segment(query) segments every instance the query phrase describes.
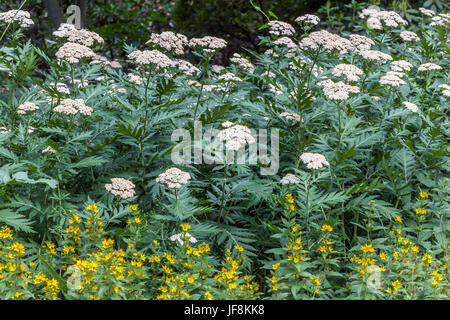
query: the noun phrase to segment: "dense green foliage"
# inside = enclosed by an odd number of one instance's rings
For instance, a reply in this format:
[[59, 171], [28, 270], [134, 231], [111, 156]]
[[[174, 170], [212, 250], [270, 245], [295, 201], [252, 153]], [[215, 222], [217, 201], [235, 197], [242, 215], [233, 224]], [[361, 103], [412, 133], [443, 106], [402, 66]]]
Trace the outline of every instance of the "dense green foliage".
[[[449, 221], [449, 63], [448, 14], [439, 22], [413, 8], [398, 11], [408, 24], [374, 30], [360, 14], [369, 4], [355, 2], [341, 7], [346, 16], [335, 15], [337, 9], [325, 6], [318, 11], [325, 20], [310, 28], [297, 24], [286, 47], [274, 33], [269, 20], [281, 19], [275, 9], [256, 8], [252, 14], [261, 18], [246, 26], [259, 35], [256, 48], [245, 47], [238, 50], [245, 62], [236, 60], [222, 69], [217, 67], [227, 50], [209, 52], [191, 44], [183, 58], [199, 68], [191, 73], [178, 66], [163, 66], [164, 56], [140, 64], [135, 54], [151, 48], [146, 21], [159, 18], [135, 12], [144, 28], [132, 29], [113, 19], [94, 29], [113, 44], [118, 54], [96, 42], [90, 49], [109, 57], [122, 56], [122, 66], [111, 68], [111, 61], [90, 63], [92, 56], [73, 62], [61, 57], [65, 39], [51, 36], [34, 44], [33, 29], [20, 28], [16, 23], [4, 24], [0, 57], [0, 298], [107, 299], [243, 299], [448, 299]], [[194, 138], [195, 121], [201, 121], [203, 129], [223, 130], [230, 122], [254, 129], [279, 129], [279, 171], [273, 175], [261, 175], [262, 162], [254, 164], [173, 164], [171, 154], [177, 143], [170, 139], [176, 129], [185, 129]], [[178, 190], [156, 181], [160, 174], [175, 166], [191, 177]], [[108, 184], [117, 176], [132, 182], [132, 197], [113, 194]], [[308, 153], [321, 154], [326, 160], [312, 170], [305, 159]], [[198, 34], [203, 19], [193, 16], [176, 33], [191, 27]], [[365, 35], [370, 52], [349, 40], [353, 34]], [[359, 72], [337, 74], [336, 67], [342, 64], [354, 66]], [[442, 14], [448, 10], [441, 2], [424, 4]], [[62, 112], [65, 103], [75, 105], [74, 98], [87, 106]], [[329, 30], [321, 35], [335, 40], [322, 42], [314, 38], [318, 30]], [[297, 183], [280, 183], [288, 173], [296, 175]], [[405, 41], [404, 29], [413, 32], [419, 41]], [[177, 55], [157, 46], [172, 63]], [[371, 286], [374, 273], [380, 276], [380, 286]], [[25, 102], [31, 102], [38, 109], [25, 111]], [[183, 4], [179, 2], [173, 12], [176, 19]], [[268, 155], [274, 150], [274, 140], [269, 139]], [[210, 28], [199, 34], [217, 36]], [[411, 67], [399, 67], [398, 61], [408, 62]], [[102, 16], [117, 14], [113, 7]], [[294, 24], [295, 15], [284, 20]], [[180, 233], [179, 241], [169, 238]]]

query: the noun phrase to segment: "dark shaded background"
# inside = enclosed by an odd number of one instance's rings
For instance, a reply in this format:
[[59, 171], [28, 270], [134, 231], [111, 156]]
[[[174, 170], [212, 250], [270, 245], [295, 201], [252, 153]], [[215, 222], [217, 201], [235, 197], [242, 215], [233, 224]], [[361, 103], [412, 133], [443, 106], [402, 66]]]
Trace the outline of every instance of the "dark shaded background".
[[[61, 6], [62, 19], [67, 21], [66, 9], [73, 4], [85, 3], [86, 9], [85, 27], [100, 34], [105, 40], [105, 48], [110, 59], [122, 58], [124, 53], [123, 47], [124, 43], [142, 46], [149, 38], [151, 32], [158, 32], [170, 30], [184, 34], [190, 38], [208, 35], [220, 37], [228, 41], [229, 45], [223, 53], [221, 62], [226, 64], [231, 55], [242, 48], [255, 49], [258, 42], [258, 35], [264, 35], [265, 30], [257, 30], [268, 21], [263, 14], [254, 9], [250, 0], [179, 0], [173, 1], [161, 0], [28, 0], [23, 9], [31, 12], [36, 23], [27, 33], [32, 39], [34, 43], [44, 45], [43, 38], [51, 38], [53, 26], [45, 7], [44, 2], [55, 1]], [[266, 14], [271, 11], [282, 21], [288, 22], [293, 24], [296, 17], [306, 13], [316, 13], [324, 20], [331, 11], [336, 17], [343, 16], [342, 8], [347, 8], [353, 16], [352, 7], [356, 8], [358, 1], [344, 0], [339, 1], [309, 0], [252, 0], [254, 4], [260, 7]], [[0, 11], [18, 8], [21, 2], [17, 0], [0, 0]], [[386, 6], [393, 2], [372, 0], [371, 2]], [[402, 0], [407, 6], [422, 1]], [[326, 6], [327, 10], [317, 13], [318, 8]]]

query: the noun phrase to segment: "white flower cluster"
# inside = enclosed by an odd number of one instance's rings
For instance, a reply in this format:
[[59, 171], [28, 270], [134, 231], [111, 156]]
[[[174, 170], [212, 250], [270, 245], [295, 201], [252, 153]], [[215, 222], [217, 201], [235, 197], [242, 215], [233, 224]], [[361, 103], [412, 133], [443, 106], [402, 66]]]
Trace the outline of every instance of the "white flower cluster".
[[87, 80], [73, 79], [73, 84], [78, 88], [84, 88], [88, 86], [89, 85], [89, 81]]
[[298, 122], [304, 122], [304, 121], [299, 114], [295, 113], [283, 112], [279, 115], [289, 120], [294, 120]]
[[403, 105], [408, 109], [413, 112], [417, 112], [418, 110], [418, 106], [416, 104], [405, 101], [404, 100]]
[[25, 114], [29, 111], [34, 111], [39, 109], [40, 108], [33, 103], [28, 101], [18, 106], [17, 114]]
[[228, 43], [224, 40], [216, 37], [208, 36], [204, 36], [206, 37], [198, 38], [192, 38], [189, 42], [189, 46], [192, 48], [201, 48], [204, 53], [213, 53], [226, 47]]
[[215, 64], [211, 66], [211, 70], [215, 73], [220, 74], [225, 68], [226, 67], [219, 65]]
[[229, 121], [226, 121], [224, 122], [220, 125], [224, 128], [228, 128], [232, 126], [233, 126], [233, 122]]
[[51, 87], [55, 87], [57, 92], [64, 94], [70, 94], [70, 90], [68, 86], [64, 83], [61, 83], [61, 82], [54, 84], [56, 83], [52, 82], [48, 85]]
[[357, 51], [371, 50], [370, 49], [372, 45], [375, 45], [375, 42], [371, 39], [365, 36], [364, 36], [357, 34], [351, 34], [349, 38], [351, 43]]
[[331, 100], [341, 100], [339, 101], [348, 100], [350, 93], [359, 93], [360, 91], [359, 87], [346, 84], [341, 81], [337, 82], [333, 82], [332, 80], [328, 79], [319, 82], [316, 84], [323, 87], [323, 91], [326, 97]]
[[308, 36], [304, 38], [300, 41], [299, 46], [304, 49], [316, 50], [320, 48], [324, 48], [328, 51], [337, 51], [342, 54], [347, 53], [353, 49], [352, 43], [347, 39], [339, 36], [335, 34], [329, 32], [325, 30], [322, 30], [313, 32]]
[[91, 115], [93, 111], [94, 110], [90, 107], [85, 105], [84, 101], [81, 99], [61, 99], [60, 104], [53, 108], [53, 111], [58, 113], [62, 113], [68, 115], [74, 115], [78, 113], [85, 115]]
[[298, 184], [300, 181], [300, 179], [296, 176], [294, 174], [288, 173], [280, 180], [280, 182], [282, 185], [291, 184]]
[[91, 62], [91, 64], [97, 63], [101, 63], [105, 68], [121, 68], [121, 64], [117, 61], [110, 61], [104, 56], [96, 54]]
[[407, 61], [403, 60], [396, 60], [398, 61], [393, 61], [391, 64], [391, 70], [394, 71], [398, 72], [409, 71], [413, 66], [412, 64]]
[[54, 37], [66, 37], [69, 32], [75, 30], [77, 30], [76, 29], [75, 25], [68, 23], [61, 23], [57, 30], [52, 33]]
[[359, 55], [364, 59], [377, 64], [383, 64], [389, 61], [392, 61], [393, 59], [391, 55], [375, 50], [363, 50], [358, 52]]
[[223, 80], [227, 82], [232, 81], [239, 82], [237, 81], [242, 81], [241, 79], [232, 73], [230, 72], [226, 72], [228, 73], [223, 74], [218, 77], [221, 80]]
[[157, 50], [146, 50], [142, 51], [136, 50], [131, 53], [127, 56], [131, 59], [134, 60], [137, 64], [142, 65], [153, 65], [157, 69], [165, 69], [173, 66], [173, 61], [168, 57], [164, 54]]
[[253, 64], [247, 59], [243, 57], [239, 54], [238, 53], [234, 53], [232, 57], [230, 58], [230, 62], [234, 63], [240, 67], [242, 69], [252, 74], [255, 68]]
[[370, 9], [363, 9], [359, 16], [361, 19], [367, 18], [367, 27], [371, 29], [378, 30], [383, 30], [383, 23], [387, 27], [398, 27], [401, 25], [406, 25], [409, 23], [402, 18], [399, 14], [393, 11], [386, 11], [369, 8]]
[[288, 23], [280, 21], [275, 20], [268, 22], [269, 30], [269, 34], [276, 36], [293, 36], [295, 33], [295, 29]]
[[294, 51], [297, 47], [297, 46], [293, 41], [291, 38], [284, 36], [274, 41], [274, 44], [278, 46], [284, 46], [288, 48], [289, 49], [293, 49]]
[[400, 33], [400, 37], [405, 41], [410, 42], [415, 42], [420, 41], [420, 40], [419, 36], [415, 33], [410, 31], [403, 31]]
[[89, 47], [79, 44], [71, 42], [66, 42], [63, 46], [59, 48], [55, 55], [59, 61], [63, 60], [72, 63], [79, 63], [80, 59], [87, 58], [87, 59], [95, 57], [97, 55]]
[[31, 16], [29, 12], [21, 10], [11, 10], [9, 11], [0, 13], [0, 21], [1, 21], [6, 24], [13, 23], [18, 23], [22, 28], [26, 28], [29, 27], [35, 23], [31, 20]]
[[282, 95], [284, 91], [280, 90], [285, 88], [280, 84], [276, 84], [278, 85], [276, 86], [270, 83], [268, 84], [269, 86], [269, 91], [276, 94], [277, 95]]
[[172, 188], [179, 189], [191, 179], [191, 178], [190, 174], [179, 169], [175, 167], [173, 167], [166, 170], [166, 171], [162, 173], [156, 178], [156, 182], [163, 184], [165, 184], [168, 188]]
[[449, 28], [450, 26], [450, 13], [445, 14], [443, 13], [442, 13], [432, 17], [432, 21], [430, 24], [430, 26], [440, 26]]
[[419, 9], [419, 10], [422, 14], [427, 16], [429, 17], [433, 17], [436, 13], [432, 10], [430, 10], [422, 7], [420, 8]]
[[0, 129], [0, 134], [6, 134], [11, 132], [12, 131], [3, 126], [1, 126]]
[[441, 70], [442, 68], [442, 67], [433, 63], [425, 63], [420, 65], [419, 64], [418, 71], [424, 72], [424, 71]]
[[443, 90], [442, 93], [444, 96], [449, 97], [450, 97], [450, 85], [446, 84], [442, 84], [438, 86], [439, 88]]
[[382, 85], [387, 85], [391, 86], [396, 87], [406, 84], [406, 82], [400, 78], [404, 76], [404, 73], [400, 72], [392, 71], [388, 71], [385, 75], [381, 77], [379, 83]]
[[46, 148], [41, 151], [41, 153], [48, 153], [46, 152], [52, 153], [56, 153], [57, 151], [51, 147], [49, 146], [46, 147]]
[[221, 141], [225, 141], [226, 148], [229, 150], [238, 150], [242, 147], [244, 147], [246, 143], [251, 144], [256, 142], [255, 138], [253, 137], [249, 128], [245, 126], [241, 125], [233, 125], [235, 126], [230, 126], [220, 131], [217, 136]]
[[312, 169], [319, 169], [323, 167], [324, 166], [329, 166], [329, 164], [325, 157], [321, 154], [317, 153], [310, 153], [306, 152], [308, 153], [303, 153], [300, 157], [303, 163], [307, 165], [307, 168]]
[[151, 44], [163, 49], [171, 53], [178, 55], [184, 55], [184, 47], [188, 45], [188, 38], [181, 34], [176, 33], [169, 31], [165, 31], [160, 34], [152, 33], [150, 40], [145, 43], [147, 44]]
[[132, 182], [123, 178], [111, 178], [111, 184], [105, 184], [105, 189], [113, 194], [122, 198], [125, 199], [132, 197], [135, 195], [135, 189], [134, 191], [135, 186]]
[[136, 75], [132, 73], [128, 73], [127, 75], [129, 79], [130, 82], [138, 85], [142, 84], [144, 82], [144, 78], [138, 75]]
[[275, 78], [276, 76], [276, 74], [268, 70], [266, 71], [264, 71], [261, 75], [262, 77]]
[[354, 81], [358, 81], [363, 73], [363, 71], [357, 67], [351, 64], [337, 64], [332, 70], [332, 75], [339, 77], [343, 75], [345, 76], [347, 80], [351, 82]]
[[120, 93], [126, 93], [126, 89], [122, 87], [118, 87], [118, 85], [113, 83], [109, 86], [114, 90], [108, 90], [107, 94]]
[[184, 244], [184, 240], [187, 240], [192, 243], [196, 243], [197, 241], [194, 237], [187, 232], [185, 233], [180, 233], [173, 235], [169, 238], [172, 241], [178, 241], [180, 245], [182, 245]]
[[193, 65], [189, 62], [185, 60], [179, 59], [174, 59], [173, 62], [174, 63], [174, 67], [176, 67], [187, 75], [190, 76], [192, 76], [200, 73], [200, 71], [197, 67]]
[[305, 15], [297, 17], [295, 20], [295, 22], [307, 25], [315, 25], [319, 24], [320, 20], [320, 19], [318, 16], [310, 14], [305, 14]]
[[94, 32], [84, 29], [76, 29], [72, 24], [63, 23], [57, 30], [53, 32], [53, 35], [59, 38], [66, 38], [66, 41], [75, 43], [89, 47], [92, 47], [95, 43], [102, 44], [104, 43], [104, 39]]

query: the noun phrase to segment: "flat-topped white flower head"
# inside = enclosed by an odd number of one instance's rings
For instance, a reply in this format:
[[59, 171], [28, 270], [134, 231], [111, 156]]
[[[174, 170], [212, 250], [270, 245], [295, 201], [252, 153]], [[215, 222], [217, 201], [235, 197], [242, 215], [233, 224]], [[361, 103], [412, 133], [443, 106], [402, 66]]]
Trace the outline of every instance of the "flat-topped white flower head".
[[298, 184], [300, 181], [300, 179], [296, 176], [294, 174], [288, 173], [280, 180], [280, 182], [282, 185], [293, 184]]
[[288, 23], [280, 21], [275, 20], [268, 22], [269, 30], [269, 34], [276, 36], [293, 36], [295, 33], [295, 29]]
[[221, 141], [225, 141], [226, 148], [230, 150], [238, 150], [243, 147], [244, 147], [246, 143], [250, 144], [256, 142], [255, 138], [253, 137], [249, 128], [245, 126], [241, 125], [235, 125], [226, 128], [220, 131], [217, 136]]
[[3, 22], [3, 24], [15, 23], [19, 25], [23, 28], [27, 28], [33, 25], [35, 23], [31, 20], [31, 16], [29, 12], [22, 10], [11, 10], [9, 11], [0, 13], [0, 22]]
[[142, 65], [149, 65], [154, 66], [158, 70], [162, 69], [166, 69], [174, 66], [174, 62], [171, 59], [161, 52], [157, 50], [136, 50], [131, 53], [127, 56], [131, 59], [134, 60], [137, 64]]
[[135, 194], [135, 189], [134, 191], [135, 186], [132, 182], [126, 179], [122, 178], [111, 178], [111, 183], [109, 184], [105, 184], [105, 189], [113, 194], [122, 198], [125, 199], [133, 197]]
[[32, 102], [27, 101], [20, 105], [18, 107], [17, 113], [20, 114], [26, 114], [27, 112], [31, 112], [39, 109], [39, 107], [35, 104]]
[[179, 169], [175, 167], [173, 167], [166, 170], [166, 171], [162, 173], [156, 178], [156, 182], [163, 184], [170, 188], [179, 189], [188, 182], [191, 178], [190, 174]]
[[97, 55], [89, 47], [76, 43], [70, 42], [66, 42], [63, 46], [59, 48], [55, 55], [59, 61], [66, 61], [70, 63], [79, 63], [81, 59], [91, 59]]
[[329, 164], [325, 157], [321, 154], [317, 153], [312, 153], [306, 152], [301, 155], [300, 158], [304, 164], [306, 164], [308, 169], [319, 169], [323, 167], [324, 166], [329, 166]]
[[159, 34], [154, 33], [151, 35], [150, 40], [145, 43], [148, 45], [153, 45], [169, 52], [176, 55], [184, 55], [184, 47], [188, 45], [188, 38], [181, 34], [175, 33], [170, 31], [166, 31]]

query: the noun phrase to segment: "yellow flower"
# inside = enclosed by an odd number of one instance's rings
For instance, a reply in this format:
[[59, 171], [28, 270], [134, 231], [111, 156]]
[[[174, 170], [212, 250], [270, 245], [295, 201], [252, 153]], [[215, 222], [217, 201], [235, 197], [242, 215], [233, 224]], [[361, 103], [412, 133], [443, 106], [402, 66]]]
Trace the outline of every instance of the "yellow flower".
[[48, 254], [54, 254], [56, 253], [55, 248], [56, 247], [54, 243], [52, 242], [47, 242], [45, 246], [44, 247], [46, 246], [48, 248], [47, 251]]
[[431, 264], [432, 260], [432, 256], [430, 254], [426, 254], [422, 257], [422, 261], [423, 261], [427, 264]]
[[420, 192], [420, 197], [423, 199], [424, 198], [428, 199], [428, 193], [426, 192]]
[[395, 221], [399, 223], [402, 223], [403, 221], [401, 217], [400, 216], [396, 216]]
[[288, 203], [293, 204], [294, 202], [294, 200], [291, 193], [290, 193], [286, 195], [285, 199], [286, 199]]
[[135, 211], [139, 208], [138, 207], [136, 204], [131, 204], [133, 205], [129, 205], [128, 209], [132, 209], [130, 210]]
[[114, 244], [114, 240], [109, 238], [110, 239], [102, 239], [102, 245], [103, 249], [107, 249], [112, 247]]
[[427, 213], [426, 209], [420, 208], [416, 208], [415, 212], [417, 213], [415, 214], [421, 214], [423, 215]]
[[192, 227], [188, 224], [180, 224], [180, 226], [184, 232], [186, 232]]
[[383, 261], [387, 259], [387, 257], [386, 253], [382, 252], [379, 254], [381, 260], [383, 260]]
[[89, 205], [84, 209], [89, 212], [97, 213], [99, 212], [98, 208], [95, 203], [90, 205]]
[[330, 225], [324, 224], [323, 226], [322, 224], [321, 231], [326, 232], [326, 231], [328, 232], [332, 232], [333, 230], [333, 229]]
[[8, 227], [6, 226], [1, 229], [0, 230], [0, 238], [3, 239], [11, 239], [13, 235], [12, 234], [12, 230]]
[[371, 252], [375, 252], [375, 250], [372, 245], [373, 244], [366, 244], [362, 246], [361, 247], [360, 249], [365, 253]]
[[276, 271], [279, 267], [280, 265], [280, 263], [277, 263], [272, 265], [272, 269]]
[[399, 281], [397, 280], [393, 282], [392, 285], [392, 286], [394, 289], [396, 291], [402, 287], [402, 283]]
[[207, 290], [204, 294], [205, 298], [208, 300], [212, 300], [213, 298], [212, 294], [208, 291]]
[[237, 250], [240, 252], [243, 252], [244, 250], [244, 248], [242, 246], [236, 245], [235, 248]]

